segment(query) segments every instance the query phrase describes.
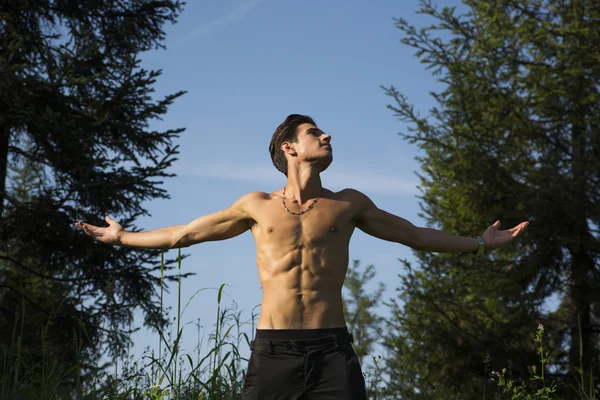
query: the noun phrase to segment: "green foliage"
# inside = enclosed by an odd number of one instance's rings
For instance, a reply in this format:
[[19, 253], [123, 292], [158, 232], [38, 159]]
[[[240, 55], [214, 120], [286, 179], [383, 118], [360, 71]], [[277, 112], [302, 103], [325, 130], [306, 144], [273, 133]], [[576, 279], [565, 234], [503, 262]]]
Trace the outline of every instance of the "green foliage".
[[[380, 392], [382, 382], [381, 369], [379, 364], [381, 356], [368, 356], [373, 353], [375, 344], [380, 343], [382, 335], [383, 318], [377, 314], [377, 309], [382, 303], [381, 298], [386, 287], [381, 281], [373, 292], [368, 293], [366, 286], [372, 281], [376, 274], [374, 265], [369, 265], [361, 270], [359, 259], [354, 261], [348, 268], [344, 283], [343, 298], [343, 308], [349, 332], [353, 335], [354, 342], [353, 347], [361, 365], [367, 387], [367, 395], [371, 398], [377, 398]], [[366, 361], [371, 361], [370, 366]]]
[[516, 359], [527, 360], [528, 366], [535, 361], [535, 349], [524, 340], [528, 335], [528, 330], [524, 327], [529, 318], [523, 312], [524, 305], [512, 301], [508, 294], [512, 288], [501, 276], [503, 271], [496, 271], [495, 279], [490, 279], [490, 272], [470, 265], [468, 258], [454, 268], [448, 268], [434, 256], [422, 254], [423, 270], [412, 270], [409, 262], [403, 261], [409, 272], [400, 276], [401, 284], [398, 298], [386, 303], [390, 308], [392, 316], [384, 329], [385, 343], [389, 351], [385, 370], [390, 376], [387, 395], [397, 394], [409, 398], [438, 398], [442, 394], [448, 398], [465, 398], [465, 393], [480, 399], [490, 368], [509, 365], [521, 374], [520, 366], [513, 363]]
[[[223, 283], [217, 291], [217, 318], [214, 332], [209, 337], [210, 346], [207, 354], [201, 355], [202, 342], [199, 336], [196, 354], [181, 354], [180, 344], [185, 326], [181, 324], [184, 313], [197, 294], [207, 289], [199, 289], [184, 306], [179, 302], [174, 324], [176, 329], [174, 338], [158, 319], [153, 326], [158, 333], [159, 345], [158, 355], [152, 350], [146, 349], [139, 362], [129, 356], [129, 346], [126, 353], [114, 352], [114, 374], [101, 370], [96, 370], [87, 382], [71, 382], [71, 371], [63, 371], [56, 353], [43, 352], [41, 362], [43, 368], [22, 362], [22, 347], [17, 326], [12, 346], [0, 354], [0, 361], [6, 366], [6, 373], [0, 376], [0, 400], [53, 399], [79, 399], [84, 400], [129, 399], [232, 400], [241, 398], [245, 371], [241, 364], [248, 361], [241, 357], [239, 350], [243, 344], [249, 346], [250, 339], [245, 332], [246, 328], [236, 307], [222, 307]], [[178, 298], [181, 293], [181, 251], [179, 251]], [[250, 327], [253, 332], [256, 315], [252, 314]], [[47, 348], [47, 337], [42, 337], [43, 348]], [[161, 261], [161, 271], [165, 270], [164, 255]], [[163, 308], [162, 298], [158, 307]]]
[[531, 370], [533, 375], [531, 379], [535, 381], [540, 381], [541, 385], [537, 390], [530, 392], [525, 382], [522, 382], [521, 385], [515, 385], [513, 381], [506, 376], [506, 369], [504, 368], [501, 372], [493, 371], [492, 375], [496, 375], [498, 388], [502, 389], [502, 393], [511, 395], [511, 399], [516, 400], [520, 399], [527, 400], [541, 400], [554, 398], [553, 394], [556, 393], [557, 387], [556, 383], [547, 384], [544, 375], [545, 367], [548, 361], [549, 353], [544, 351], [543, 342], [543, 334], [544, 330], [543, 325], [539, 324], [535, 340], [538, 345], [538, 353], [541, 363], [540, 373], [539, 374], [535, 365], [531, 366]]
[[[600, 9], [595, 1], [502, 0], [495, 2], [464, 0], [465, 14], [457, 15], [455, 8], [439, 8], [424, 0], [420, 12], [433, 18], [436, 22], [419, 30], [404, 19], [396, 19], [396, 26], [405, 34], [401, 42], [414, 48], [417, 56], [444, 85], [444, 90], [431, 94], [437, 103], [424, 118], [395, 87], [384, 88], [396, 103], [388, 107], [409, 126], [403, 137], [423, 149], [421, 183], [424, 216], [428, 225], [463, 236], [481, 234], [494, 220], [501, 220], [505, 230], [524, 220], [532, 221], [527, 231], [512, 244], [480, 258], [467, 255], [417, 253], [420, 267], [403, 278], [397, 303], [391, 305], [395, 316], [386, 339], [392, 353], [387, 361], [391, 379], [390, 388], [406, 398], [481, 398], [489, 381], [488, 370], [506, 365], [517, 383], [526, 382], [535, 352], [524, 327], [542, 322], [546, 328], [553, 362], [547, 367], [555, 373], [564, 398], [577, 398], [573, 373], [581, 365], [584, 387], [594, 387], [599, 381], [588, 381], [593, 365], [598, 362], [598, 316], [595, 312], [600, 305], [600, 242], [597, 229], [600, 224], [600, 140], [597, 131], [600, 124], [600, 63], [600, 24]], [[544, 312], [544, 302], [553, 295], [560, 297], [561, 305], [555, 313]], [[579, 348], [589, 349], [580, 358]]]
[[[161, 71], [147, 71], [140, 66], [139, 53], [162, 46], [164, 24], [176, 22], [183, 3], [173, 0], [160, 1], [28, 2], [9, 0], [0, 7], [0, 349], [13, 348], [11, 327], [22, 326], [20, 350], [27, 361], [41, 367], [40, 337], [45, 336], [48, 351], [62, 356], [55, 358], [58, 370], [71, 374], [70, 387], [98, 368], [96, 361], [103, 352], [126, 348], [133, 309], [144, 306], [148, 322], [155, 316], [164, 324], [164, 318], [151, 298], [158, 286], [156, 258], [160, 250], [109, 247], [88, 239], [72, 226], [81, 219], [101, 226], [105, 215], [110, 214], [120, 219], [126, 228], [135, 231], [134, 219], [147, 213], [142, 203], [155, 198], [168, 198], [160, 179], [171, 175], [165, 173], [178, 152], [172, 142], [184, 129], [157, 131], [149, 128], [150, 122], [161, 118], [181, 92], [156, 99], [153, 94], [153, 86]], [[168, 260], [166, 269], [171, 270], [175, 260]], [[73, 371], [73, 365], [81, 366], [83, 371]]]
[[385, 289], [385, 285], [380, 282], [376, 290], [371, 293], [366, 293], [366, 285], [371, 282], [375, 275], [375, 269], [373, 265], [369, 265], [361, 271], [359, 260], [354, 260], [352, 265], [349, 266], [345, 277], [344, 286], [343, 306], [349, 332], [353, 335], [355, 351], [361, 363], [363, 362], [365, 356], [373, 351], [373, 345], [380, 339], [381, 335], [382, 318], [376, 313], [376, 309], [381, 303], [381, 297]]
[[[52, 399], [105, 400], [109, 399], [126, 400], [209, 400], [232, 400], [241, 399], [245, 372], [240, 363], [249, 361], [239, 356], [242, 343], [249, 346], [249, 338], [243, 331], [245, 324], [241, 322], [240, 313], [235, 313], [235, 307], [222, 309], [222, 296], [225, 284], [217, 289], [217, 317], [214, 334], [210, 335], [211, 345], [206, 355], [201, 356], [202, 342], [198, 336], [197, 355], [188, 354], [182, 355], [179, 346], [184, 330], [181, 323], [185, 311], [200, 290], [190, 298], [182, 310], [180, 301], [174, 323], [177, 328], [175, 339], [160, 325], [155, 325], [159, 336], [159, 355], [147, 348], [142, 357], [141, 364], [131, 356], [114, 358], [115, 372], [113, 376], [103, 371], [97, 371], [90, 383], [76, 382], [75, 390], [71, 392], [62, 390], [70, 386], [63, 381], [70, 379], [69, 374], [56, 368], [55, 354], [44, 352], [42, 362], [45, 368], [39, 369], [22, 363], [20, 357], [21, 346], [18, 333], [10, 351], [0, 353], [0, 361], [9, 366], [10, 374], [0, 376], [0, 400]], [[535, 365], [530, 366], [531, 380], [541, 382], [537, 387], [515, 382], [504, 367], [501, 372], [491, 371], [491, 376], [496, 388], [495, 398], [499, 400], [510, 399], [514, 400], [563, 399], [554, 395], [558, 385], [554, 382], [547, 382], [544, 372], [550, 356], [543, 346], [544, 327], [539, 325], [535, 340], [541, 367], [539, 375]], [[382, 376], [378, 357], [372, 357], [374, 365], [370, 368], [363, 368], [368, 384], [367, 399], [394, 399], [411, 397], [387, 391], [381, 385]], [[581, 399], [598, 400], [591, 389], [588, 393], [581, 382], [578, 388]], [[358, 261], [354, 261], [353, 276], [375, 276], [370, 269], [359, 274]], [[255, 315], [251, 314], [251, 331], [254, 332]], [[181, 292], [181, 280], [179, 274], [178, 285], [178, 297]], [[422, 391], [417, 397], [428, 398], [427, 392]], [[467, 392], [455, 398], [465, 398], [471, 394]], [[179, 252], [179, 271], [181, 266], [181, 252]], [[163, 354], [160, 349], [163, 344], [166, 348]], [[164, 256], [162, 264], [164, 270]]]

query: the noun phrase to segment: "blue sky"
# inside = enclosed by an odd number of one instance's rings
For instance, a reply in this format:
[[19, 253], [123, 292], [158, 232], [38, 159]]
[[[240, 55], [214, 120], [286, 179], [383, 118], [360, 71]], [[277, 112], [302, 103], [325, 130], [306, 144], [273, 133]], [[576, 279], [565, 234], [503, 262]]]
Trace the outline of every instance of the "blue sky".
[[[324, 131], [332, 135], [334, 162], [322, 176], [324, 186], [335, 191], [351, 186], [366, 193], [379, 207], [404, 218], [419, 226], [425, 225], [419, 216], [418, 178], [413, 172], [421, 170], [415, 156], [424, 154], [399, 136], [407, 128], [385, 107], [391, 100], [379, 86], [395, 85], [424, 115], [434, 103], [428, 92], [442, 88], [414, 55], [414, 50], [400, 43], [402, 32], [395, 28], [393, 17], [404, 17], [419, 27], [434, 21], [416, 13], [418, 1], [376, 1], [206, 0], [189, 2], [176, 25], [167, 26], [166, 50], [154, 51], [143, 55], [143, 68], [164, 70], [155, 87], [157, 97], [183, 89], [189, 92], [175, 102], [162, 122], [152, 124], [157, 129], [183, 127], [188, 128], [175, 143], [181, 145], [179, 159], [170, 170], [179, 176], [166, 180], [164, 187], [172, 199], [151, 201], [145, 204], [152, 216], [139, 219], [138, 225], [145, 230], [187, 223], [200, 216], [228, 207], [239, 197], [251, 191], [274, 191], [284, 186], [286, 178], [273, 167], [268, 150], [271, 134], [289, 113], [310, 114]], [[193, 298], [183, 318], [184, 323], [200, 319], [205, 335], [212, 331], [216, 312], [216, 288], [223, 283], [227, 284], [223, 304], [230, 305], [234, 299], [242, 311], [242, 318], [248, 320], [252, 309], [261, 302], [261, 291], [256, 268], [254, 241], [248, 232], [229, 241], [204, 243], [183, 250], [191, 256], [183, 262], [183, 270], [198, 274], [183, 281], [182, 298], [185, 303], [201, 288], [215, 288], [201, 292]], [[351, 242], [350, 260], [359, 259], [363, 265], [375, 264], [377, 272], [375, 283], [381, 281], [387, 285], [386, 299], [393, 297], [403, 268], [397, 258], [414, 259], [411, 248], [378, 240], [356, 230]], [[157, 348], [157, 334], [143, 331], [134, 336], [137, 352], [147, 346]], [[191, 352], [197, 341], [196, 327], [188, 326], [184, 332], [183, 352]], [[177, 289], [173, 286], [164, 303], [176, 309]], [[446, 0], [443, 5], [457, 5], [457, 1]], [[175, 257], [178, 250], [171, 250], [168, 255]]]

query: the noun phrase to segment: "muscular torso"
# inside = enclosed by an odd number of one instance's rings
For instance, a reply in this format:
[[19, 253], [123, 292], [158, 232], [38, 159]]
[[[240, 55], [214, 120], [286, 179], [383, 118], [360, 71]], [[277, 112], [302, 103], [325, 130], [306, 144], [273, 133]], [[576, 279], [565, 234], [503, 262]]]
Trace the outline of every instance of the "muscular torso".
[[[341, 292], [349, 260], [349, 241], [355, 228], [354, 218], [361, 206], [343, 191], [336, 193], [327, 190], [311, 211], [299, 216], [290, 214], [283, 208], [281, 192], [266, 194], [250, 206], [248, 213], [252, 220], [251, 231], [255, 239], [258, 271], [263, 293], [261, 309], [258, 325], [258, 329], [309, 329], [339, 327], [346, 326], [343, 311]], [[287, 198], [286, 203], [291, 211], [298, 212], [307, 208], [310, 203], [301, 205]]]

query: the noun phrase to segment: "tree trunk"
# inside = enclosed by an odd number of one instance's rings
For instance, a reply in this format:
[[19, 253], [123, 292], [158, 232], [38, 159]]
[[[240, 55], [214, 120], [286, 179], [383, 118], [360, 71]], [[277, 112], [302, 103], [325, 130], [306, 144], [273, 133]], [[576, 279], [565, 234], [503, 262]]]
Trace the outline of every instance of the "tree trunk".
[[[572, 235], [573, 242], [568, 247], [571, 255], [572, 265], [571, 274], [572, 284], [571, 288], [572, 314], [570, 334], [571, 338], [571, 344], [569, 360], [572, 368], [582, 368], [583, 378], [574, 370], [578, 379], [582, 378], [584, 388], [589, 388], [589, 378], [595, 351], [593, 340], [593, 330], [591, 316], [591, 290], [589, 282], [595, 264], [588, 253], [589, 245], [586, 245], [586, 240], [590, 235], [586, 213], [589, 208], [587, 194], [585, 157], [586, 145], [585, 124], [580, 121], [573, 125], [572, 133], [573, 145], [574, 214], [575, 218], [574, 231]], [[580, 118], [584, 118], [586, 112], [582, 111]]]

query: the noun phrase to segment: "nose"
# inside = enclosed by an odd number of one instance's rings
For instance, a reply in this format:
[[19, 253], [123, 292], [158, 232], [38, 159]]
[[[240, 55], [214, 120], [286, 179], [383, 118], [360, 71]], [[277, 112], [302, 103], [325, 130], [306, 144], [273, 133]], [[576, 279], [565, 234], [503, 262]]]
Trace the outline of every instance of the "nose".
[[329, 144], [331, 140], [331, 135], [325, 134], [322, 135], [322, 139], [325, 143]]

